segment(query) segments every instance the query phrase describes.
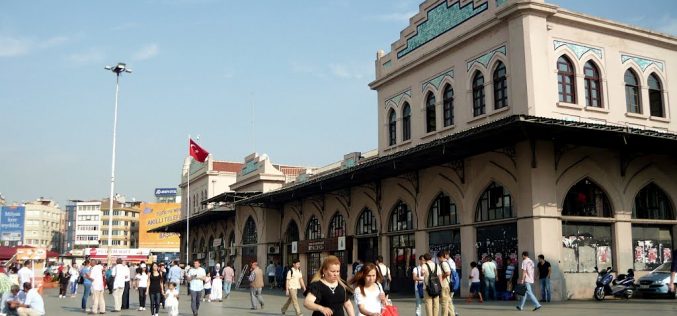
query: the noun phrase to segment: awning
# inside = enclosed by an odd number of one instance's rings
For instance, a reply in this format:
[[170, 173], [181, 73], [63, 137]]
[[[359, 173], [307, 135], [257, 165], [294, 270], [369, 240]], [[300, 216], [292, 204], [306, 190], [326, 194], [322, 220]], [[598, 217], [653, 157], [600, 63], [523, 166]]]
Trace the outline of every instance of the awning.
[[[190, 226], [192, 227], [202, 225], [208, 223], [212, 221], [224, 219], [231, 216], [235, 216], [235, 212], [234, 208], [214, 208], [198, 214], [194, 215], [190, 218]], [[186, 231], [186, 220], [185, 218], [178, 221], [162, 226], [154, 228], [147, 231], [153, 233], [167, 232], [182, 233]]]
[[[412, 148], [364, 162], [352, 167], [314, 177], [302, 182], [254, 196], [236, 203], [240, 205], [266, 205], [271, 207], [310, 196], [376, 182], [388, 178], [442, 164], [462, 164], [464, 158], [490, 151], [502, 151], [510, 156], [514, 155], [509, 147], [526, 140], [532, 143], [531, 165], [539, 164], [538, 158], [534, 150], [538, 139], [553, 142], [556, 148], [570, 144], [618, 150], [621, 155], [633, 153], [644, 153], [677, 155], [677, 134], [654, 129], [565, 120], [524, 115], [514, 115], [480, 125]], [[458, 168], [462, 174], [464, 168]], [[626, 171], [622, 169], [621, 174]]]

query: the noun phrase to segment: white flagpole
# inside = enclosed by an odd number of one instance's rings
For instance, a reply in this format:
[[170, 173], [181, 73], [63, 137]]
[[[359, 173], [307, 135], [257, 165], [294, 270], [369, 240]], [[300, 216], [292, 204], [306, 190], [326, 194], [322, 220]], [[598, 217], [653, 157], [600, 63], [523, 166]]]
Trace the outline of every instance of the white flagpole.
[[[189, 242], [189, 232], [190, 210], [190, 172], [192, 160], [192, 155], [188, 166], [187, 175], [187, 203], [186, 226], [186, 265], [190, 267], [189, 254], [190, 249]], [[193, 149], [190, 147], [190, 143], [191, 139], [189, 134], [189, 147], [191, 151]]]

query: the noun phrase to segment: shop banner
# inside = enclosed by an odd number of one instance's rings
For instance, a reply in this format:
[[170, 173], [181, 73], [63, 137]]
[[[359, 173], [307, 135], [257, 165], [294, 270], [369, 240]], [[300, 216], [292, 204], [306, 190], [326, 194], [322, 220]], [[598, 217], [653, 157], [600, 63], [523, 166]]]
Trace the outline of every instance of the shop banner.
[[25, 206], [3, 206], [0, 210], [0, 241], [7, 242], [19, 242], [23, 241], [25, 213]]
[[168, 232], [154, 233], [148, 232], [148, 230], [167, 225], [180, 220], [180, 203], [143, 203], [141, 209], [139, 223], [139, 248], [163, 249], [161, 251], [168, 251], [165, 249], [180, 249], [180, 235], [177, 233]]

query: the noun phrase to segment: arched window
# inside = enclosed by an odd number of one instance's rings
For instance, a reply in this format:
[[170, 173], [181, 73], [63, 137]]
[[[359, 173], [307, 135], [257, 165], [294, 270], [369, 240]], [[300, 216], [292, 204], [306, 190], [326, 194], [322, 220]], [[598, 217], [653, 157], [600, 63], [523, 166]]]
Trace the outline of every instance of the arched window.
[[602, 108], [601, 89], [601, 81], [598, 68], [592, 61], [587, 61], [584, 67], [584, 74], [586, 106], [591, 107], [595, 107]]
[[391, 146], [396, 144], [396, 115], [395, 110], [391, 109], [388, 116], [389, 118], [388, 130], [389, 132], [389, 145]]
[[493, 220], [504, 219], [513, 217], [512, 210], [512, 199], [509, 191], [502, 186], [494, 182], [492, 182], [483, 193], [480, 197], [477, 206], [475, 220], [478, 222]]
[[414, 229], [413, 224], [413, 216], [411, 210], [406, 203], [399, 201], [392, 210], [390, 221], [389, 230], [391, 232], [410, 230]]
[[213, 242], [214, 239], [213, 236], [210, 236], [208, 242], [207, 246], [210, 252], [211, 251], [214, 249]]
[[427, 227], [433, 227], [444, 226], [458, 224], [457, 213], [457, 209], [455, 204], [448, 195], [446, 195], [443, 193], [439, 193], [436, 198], [433, 202], [429, 210], [428, 214]]
[[243, 231], [242, 244], [253, 244], [257, 243], [257, 235], [256, 224], [251, 216], [247, 219]]
[[574, 185], [568, 192], [565, 199], [562, 211], [562, 216], [579, 216], [602, 217], [611, 217], [612, 215], [611, 206], [607, 196], [601, 188], [589, 179], [586, 178]]
[[197, 253], [198, 251], [197, 245], [198, 243], [197, 239], [194, 239], [192, 243], [191, 250], [192, 253]]
[[473, 116], [476, 117], [485, 114], [485, 102], [484, 81], [484, 77], [480, 71], [476, 71], [473, 80], [472, 88], [473, 90]]
[[453, 112], [454, 108], [454, 91], [451, 85], [447, 84], [444, 89], [443, 98], [443, 109], [444, 125], [445, 127], [450, 126], [454, 124], [454, 116]]
[[575, 90], [575, 72], [571, 62], [566, 56], [562, 55], [557, 61], [558, 77], [558, 82], [559, 102], [576, 103]]
[[234, 231], [232, 232], [231, 233], [229, 239], [229, 247], [235, 247], [235, 235]]
[[650, 115], [656, 117], [665, 117], [663, 106], [663, 94], [661, 82], [658, 76], [653, 72], [648, 78], [649, 97], [650, 107]]
[[410, 106], [406, 101], [403, 106], [402, 115], [402, 140], [405, 141], [410, 139], [411, 137], [411, 110]]
[[365, 208], [358, 219], [357, 224], [356, 231], [356, 235], [365, 235], [374, 234], [378, 233], [378, 230], [375, 217], [370, 209]]
[[287, 230], [285, 236], [285, 242], [290, 243], [294, 241], [299, 241], [300, 238], [299, 231], [298, 227], [295, 221], [291, 221], [288, 225]]
[[199, 247], [199, 252], [204, 252], [206, 250], [205, 247], [205, 240], [203, 236], [200, 240]]
[[306, 239], [311, 240], [320, 239], [322, 238], [321, 233], [321, 228], [319, 220], [314, 216], [312, 216], [308, 224], [306, 232]]
[[504, 64], [499, 61], [497, 65], [493, 74], [494, 100], [494, 108], [499, 109], [508, 106], [507, 83], [506, 68]]
[[643, 219], [674, 220], [675, 216], [672, 204], [667, 194], [658, 186], [652, 182], [639, 191], [635, 198], [635, 201], [632, 214], [632, 218]]
[[629, 68], [625, 73], [624, 77], [626, 101], [627, 111], [631, 113], [642, 113], [641, 107], [640, 96], [640, 87], [639, 82], [635, 73]]
[[436, 108], [435, 106], [436, 102], [434, 94], [431, 92], [429, 92], [426, 98], [426, 132], [430, 133], [431, 132], [436, 130]]
[[334, 237], [338, 237], [345, 236], [346, 234], [346, 229], [344, 217], [339, 213], [338, 212], [332, 217], [329, 228], [329, 233], [328, 238]]

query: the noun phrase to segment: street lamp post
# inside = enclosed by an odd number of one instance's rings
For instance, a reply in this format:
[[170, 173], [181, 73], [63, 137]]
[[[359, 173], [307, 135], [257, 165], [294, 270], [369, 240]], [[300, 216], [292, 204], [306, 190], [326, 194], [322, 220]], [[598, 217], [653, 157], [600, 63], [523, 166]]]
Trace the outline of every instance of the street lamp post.
[[115, 100], [113, 130], [112, 153], [111, 183], [110, 188], [108, 226], [108, 264], [111, 265], [112, 235], [112, 227], [113, 205], [114, 194], [115, 178], [116, 147], [116, 135], [117, 123], [118, 109], [119, 87], [119, 79], [121, 73], [132, 73], [132, 70], [128, 68], [125, 63], [119, 63], [113, 67], [109, 66], [105, 66], [105, 69], [111, 71], [116, 74], [116, 87]]

